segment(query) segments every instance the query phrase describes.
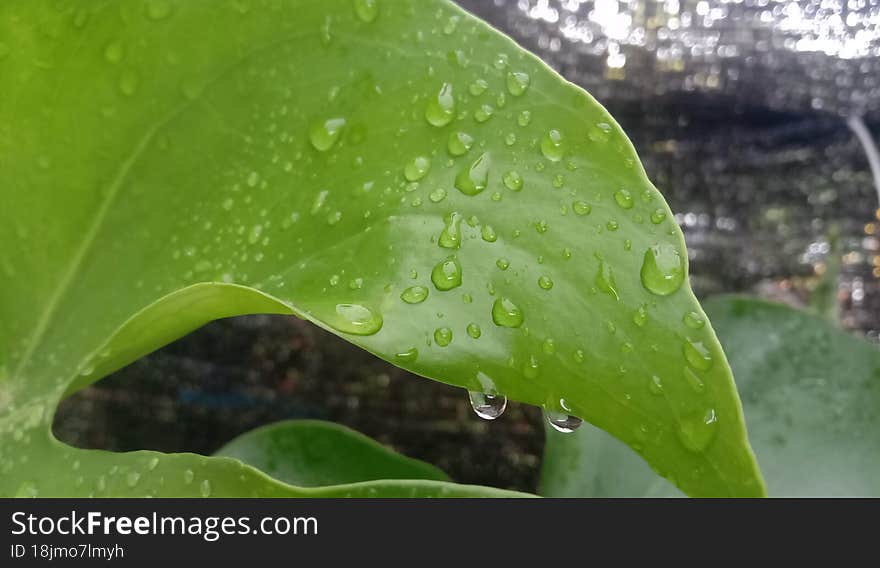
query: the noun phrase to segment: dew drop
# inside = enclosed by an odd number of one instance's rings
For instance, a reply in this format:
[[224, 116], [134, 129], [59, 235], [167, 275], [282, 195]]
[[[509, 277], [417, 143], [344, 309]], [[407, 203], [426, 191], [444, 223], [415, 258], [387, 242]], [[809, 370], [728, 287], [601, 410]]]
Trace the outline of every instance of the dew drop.
[[685, 314], [683, 318], [683, 321], [686, 326], [692, 329], [702, 329], [705, 325], [705, 321], [700, 314], [694, 311], [690, 311]]
[[507, 73], [506, 83], [508, 92], [512, 95], [517, 97], [523, 95], [530, 85], [530, 77], [528, 73], [522, 72], [515, 72], [511, 71]]
[[683, 374], [685, 378], [686, 383], [697, 393], [701, 393], [705, 391], [705, 384], [701, 378], [689, 367], [685, 366]]
[[107, 61], [111, 63], [118, 63], [124, 58], [124, 49], [122, 45], [119, 41], [112, 41], [104, 48], [104, 56]]
[[666, 213], [663, 209], [659, 208], [650, 214], [650, 218], [651, 222], [656, 225], [662, 223], [666, 218]]
[[139, 84], [139, 78], [136, 72], [132, 70], [125, 70], [121, 75], [119, 81], [119, 89], [122, 94], [128, 96], [133, 96], [137, 91]]
[[663, 384], [661, 378], [655, 375], [650, 378], [649, 389], [652, 394], [657, 395], [663, 395]]
[[646, 251], [641, 269], [641, 281], [646, 290], [656, 295], [664, 296], [672, 294], [680, 288], [684, 280], [684, 267], [683, 260], [674, 246], [667, 244], [659, 244], [653, 246]]
[[678, 437], [683, 446], [689, 451], [696, 453], [700, 453], [706, 450], [717, 435], [718, 427], [718, 419], [715, 410], [710, 408], [703, 412], [683, 416], [679, 422], [678, 433]]
[[396, 359], [402, 362], [410, 363], [416, 361], [418, 357], [418, 352], [417, 348], [413, 347], [406, 350], [395, 354]]
[[192, 483], [194, 479], [194, 472], [190, 469], [186, 469], [183, 473], [183, 479], [185, 484], [188, 485]]
[[576, 201], [572, 204], [572, 208], [577, 215], [581, 216], [585, 216], [590, 214], [592, 209], [590, 204], [586, 202], [582, 201]]
[[379, 11], [379, 7], [378, 0], [353, 0], [353, 4], [356, 16], [362, 21], [366, 23], [371, 23], [377, 18]]
[[625, 189], [619, 189], [614, 193], [614, 197], [615, 201], [621, 208], [626, 209], [632, 209], [634, 205], [634, 200], [632, 196], [631, 192]]
[[431, 274], [431, 278], [432, 282], [437, 289], [441, 291], [447, 291], [462, 285], [462, 269], [457, 259], [453, 256], [449, 256], [434, 267]]
[[446, 347], [452, 342], [453, 338], [453, 333], [451, 329], [447, 327], [443, 327], [441, 328], [437, 328], [434, 333], [434, 340], [437, 345], [441, 347]]
[[467, 326], [466, 330], [468, 335], [473, 339], [477, 339], [481, 337], [481, 329], [479, 325], [471, 321]]
[[690, 365], [696, 369], [706, 371], [712, 367], [713, 363], [713, 358], [710, 350], [700, 341], [691, 339], [687, 339], [684, 345], [684, 354], [687, 361]]
[[532, 116], [531, 112], [527, 110], [522, 110], [517, 117], [517, 122], [519, 126], [523, 127], [528, 126], [531, 122]]
[[206, 479], [201, 482], [200, 487], [200, 493], [201, 497], [206, 498], [210, 497], [212, 493], [212, 488], [210, 480]]
[[500, 297], [495, 300], [492, 309], [492, 317], [493, 321], [496, 325], [501, 327], [518, 328], [523, 324], [524, 318], [522, 310], [512, 301], [505, 297]]
[[312, 146], [320, 152], [325, 152], [329, 150], [336, 144], [339, 139], [343, 129], [346, 124], [346, 120], [340, 117], [336, 117], [313, 123], [309, 130], [309, 139]]
[[509, 260], [505, 258], [499, 258], [496, 262], [496, 266], [501, 270], [507, 270], [510, 264]]
[[461, 131], [451, 132], [447, 142], [447, 149], [450, 155], [457, 157], [466, 154], [472, 147], [475, 139], [470, 135]]
[[494, 114], [494, 109], [491, 105], [483, 104], [474, 112], [474, 119], [479, 123], [483, 123], [489, 120]]
[[520, 191], [523, 186], [523, 178], [516, 170], [512, 170], [505, 173], [502, 177], [503, 184], [512, 191]]
[[426, 176], [431, 166], [431, 162], [429, 158], [425, 156], [417, 156], [404, 167], [404, 175], [406, 180], [412, 182], [420, 180]]
[[504, 395], [483, 393], [474, 391], [468, 391], [471, 406], [475, 413], [481, 418], [487, 420], [494, 420], [501, 416], [505, 410], [507, 405], [507, 400]]
[[329, 318], [327, 323], [336, 330], [345, 333], [364, 336], [376, 334], [382, 327], [383, 323], [383, 319], [381, 315], [370, 308], [357, 304], [342, 303], [335, 306], [335, 313]]
[[606, 264], [604, 260], [599, 259], [599, 267], [595, 279], [595, 283], [599, 290], [611, 296], [616, 300], [619, 300], [619, 296], [613, 270], [610, 265]]
[[546, 414], [548, 422], [556, 431], [563, 433], [572, 433], [582, 424], [582, 420], [579, 418], [568, 414], [564, 412], [551, 411], [547, 410]]
[[479, 156], [475, 161], [465, 168], [461, 170], [455, 179], [455, 187], [465, 195], [472, 196], [479, 194], [487, 187], [488, 182], [490, 162], [489, 155], [485, 153]]
[[138, 484], [142, 474], [132, 471], [134, 472], [129, 472], [126, 476], [126, 485], [129, 487], [134, 487]]
[[446, 198], [447, 194], [446, 190], [442, 188], [436, 188], [429, 194], [429, 198], [432, 203], [438, 203], [442, 201]]
[[481, 228], [481, 236], [484, 241], [491, 243], [497, 242], [497, 234], [493, 227], [489, 225], [483, 225]]
[[544, 290], [549, 290], [553, 288], [554, 284], [553, 280], [547, 275], [543, 275], [539, 277], [538, 282], [539, 287]]
[[424, 302], [427, 298], [429, 294], [428, 288], [421, 286], [411, 286], [403, 291], [400, 297], [405, 302], [409, 304], [418, 304]]
[[429, 100], [425, 110], [425, 118], [430, 125], [437, 127], [442, 127], [448, 124], [453, 120], [455, 113], [455, 102], [452, 85], [448, 83], [444, 83], [437, 94]]
[[470, 94], [474, 96], [478, 96], [484, 93], [488, 88], [488, 82], [480, 78], [471, 83], [468, 88]]
[[648, 318], [648, 313], [646, 304], [641, 304], [637, 309], [633, 316], [633, 322], [636, 326], [640, 327], [644, 327], [647, 322]]
[[558, 130], [552, 129], [542, 137], [540, 148], [543, 155], [548, 159], [555, 162], [562, 160], [565, 153], [565, 144], [563, 136]]
[[461, 229], [461, 223], [463, 216], [457, 212], [452, 212], [444, 217], [445, 225], [438, 239], [438, 245], [443, 248], [452, 249], [460, 249], [462, 236]]

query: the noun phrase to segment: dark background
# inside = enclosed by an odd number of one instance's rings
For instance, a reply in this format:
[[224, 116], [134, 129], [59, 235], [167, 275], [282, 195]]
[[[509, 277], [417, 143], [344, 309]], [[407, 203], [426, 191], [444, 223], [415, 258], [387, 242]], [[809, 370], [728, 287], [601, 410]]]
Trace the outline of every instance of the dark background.
[[[569, 79], [584, 86], [605, 105], [631, 137], [651, 178], [665, 195], [686, 235], [691, 263], [692, 284], [700, 297], [723, 292], [746, 292], [804, 306], [829, 265], [840, 262], [842, 272], [833, 284], [842, 327], [880, 343], [880, 211], [866, 154], [847, 123], [847, 117], [860, 116], [877, 141], [880, 126], [880, 0], [850, 0], [841, 3], [753, 0], [734, 2], [696, 1], [467, 0], [461, 3], [545, 59]], [[314, 417], [346, 424], [406, 454], [439, 465], [457, 481], [535, 491], [543, 442], [543, 421], [537, 408], [511, 403], [502, 418], [488, 423], [472, 414], [465, 391], [415, 377], [305, 322], [288, 317], [252, 316], [216, 322], [164, 348], [63, 402], [55, 419], [55, 433], [63, 440], [76, 446], [121, 451], [139, 449], [211, 453], [234, 436], [274, 420]], [[840, 233], [838, 249], [830, 244], [833, 231]]]

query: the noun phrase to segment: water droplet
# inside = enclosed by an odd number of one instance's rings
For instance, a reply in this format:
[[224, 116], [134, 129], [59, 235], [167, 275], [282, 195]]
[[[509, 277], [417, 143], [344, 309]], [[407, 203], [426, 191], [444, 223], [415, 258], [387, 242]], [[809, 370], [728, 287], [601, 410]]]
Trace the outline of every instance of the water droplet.
[[704, 412], [684, 416], [680, 419], [678, 431], [679, 440], [686, 449], [692, 452], [699, 453], [705, 451], [716, 437], [718, 429], [718, 419], [715, 410], [710, 408]]
[[595, 279], [595, 283], [599, 290], [612, 296], [615, 300], [619, 300], [619, 296], [616, 285], [613, 269], [601, 259], [599, 259], [599, 267]]
[[663, 209], [659, 208], [650, 214], [650, 219], [653, 224], [659, 224], [663, 222], [666, 218], [666, 213]]
[[585, 359], [585, 353], [582, 349], [577, 349], [573, 354], [573, 359], [578, 363], [582, 363]]
[[539, 287], [545, 290], [549, 290], [553, 288], [554, 283], [550, 277], [546, 275], [539, 276], [538, 283]]
[[405, 302], [409, 304], [418, 304], [426, 300], [429, 294], [428, 288], [421, 286], [411, 286], [403, 291], [400, 297]]
[[158, 457], [153, 457], [148, 461], [147, 466], [148, 471], [152, 471], [158, 466], [159, 462], [160, 461]]
[[429, 195], [430, 201], [434, 203], [438, 203], [442, 201], [446, 198], [447, 194], [446, 190], [442, 188], [435, 188]]
[[565, 144], [563, 136], [559, 130], [552, 129], [543, 136], [540, 147], [543, 155], [548, 159], [555, 162], [562, 160], [565, 153]]
[[192, 483], [194, 479], [194, 472], [190, 469], [186, 469], [183, 473], [183, 475], [184, 483], [188, 485]]
[[689, 364], [696, 369], [706, 371], [712, 367], [713, 359], [711, 352], [701, 341], [689, 339], [684, 343], [684, 355]]
[[356, 16], [362, 21], [366, 23], [371, 23], [377, 18], [379, 11], [379, 7], [378, 0], [353, 0], [353, 4]]
[[520, 96], [526, 92], [530, 84], [530, 77], [528, 73], [522, 72], [511, 72], [513, 71], [507, 73], [506, 83], [508, 91], [512, 96]]
[[642, 303], [636, 311], [633, 316], [633, 323], [639, 327], [643, 327], [647, 323], [648, 317], [647, 306]]
[[520, 191], [523, 186], [523, 177], [516, 171], [512, 170], [507, 172], [503, 175], [502, 180], [505, 186], [512, 191]]
[[416, 361], [418, 357], [418, 352], [417, 348], [413, 347], [406, 350], [395, 354], [395, 358], [400, 361], [404, 362], [409, 363]]
[[705, 325], [705, 321], [700, 314], [694, 311], [690, 311], [684, 315], [683, 320], [686, 326], [692, 329], [702, 329]]
[[590, 214], [592, 209], [590, 204], [583, 201], [576, 201], [572, 204], [572, 208], [577, 215], [581, 216], [585, 216]]
[[473, 338], [476, 339], [480, 338], [481, 334], [481, 329], [479, 325], [475, 323], [471, 322], [467, 326], [466, 330], [468, 335]]
[[535, 223], [535, 226], [536, 230], [539, 234], [543, 234], [546, 233], [549, 228], [549, 227], [548, 223], [544, 220], [539, 220], [539, 221]]
[[556, 431], [563, 433], [572, 433], [582, 424], [582, 420], [579, 418], [568, 414], [564, 412], [560, 412], [547, 410], [546, 414], [548, 422]]
[[631, 194], [632, 193], [625, 189], [618, 189], [614, 194], [614, 198], [617, 204], [622, 208], [627, 210], [633, 208], [634, 204], [634, 200]]
[[503, 270], [507, 270], [510, 264], [509, 260], [505, 258], [500, 258], [496, 261], [496, 265], [499, 269]]
[[701, 378], [689, 367], [685, 366], [683, 374], [687, 383], [695, 392], [700, 393], [705, 392], [705, 384]]
[[453, 333], [451, 329], [447, 327], [443, 327], [441, 328], [437, 328], [434, 333], [434, 340], [437, 345], [441, 347], [446, 347], [452, 342], [453, 338]]
[[457, 212], [453, 212], [446, 215], [444, 218], [445, 225], [438, 239], [438, 245], [443, 248], [452, 249], [456, 249], [460, 248], [462, 235], [460, 226], [463, 216]]
[[476, 160], [467, 167], [461, 170], [455, 179], [455, 187], [465, 195], [472, 196], [479, 194], [487, 187], [488, 181], [490, 162], [489, 154], [483, 153]]
[[449, 256], [434, 267], [432, 271], [431, 278], [432, 282], [437, 289], [441, 291], [447, 291], [456, 288], [462, 284], [462, 272], [461, 267], [457, 260], [454, 256]]
[[121, 93], [127, 96], [132, 96], [136, 93], [139, 83], [139, 78], [136, 72], [132, 70], [126, 70], [122, 72], [119, 81], [119, 88]]
[[346, 124], [346, 119], [339, 117], [335, 117], [313, 123], [309, 130], [309, 139], [312, 146], [317, 150], [321, 152], [325, 152], [329, 150], [337, 143]]
[[683, 283], [685, 274], [683, 261], [675, 247], [668, 244], [659, 244], [653, 246], [646, 251], [641, 271], [641, 281], [646, 290], [654, 294], [662, 296], [670, 295], [679, 289]]
[[657, 395], [663, 395], [663, 386], [662, 381], [659, 376], [653, 375], [649, 383], [649, 389], [652, 394]]
[[507, 405], [507, 400], [504, 395], [483, 393], [474, 391], [468, 391], [470, 403], [477, 416], [486, 420], [493, 420], [501, 416], [505, 410]]
[[483, 79], [477, 79], [470, 85], [468, 89], [471, 95], [478, 96], [482, 94], [487, 90], [488, 86], [488, 82]]
[[514, 303], [509, 299], [505, 297], [500, 297], [495, 300], [492, 309], [492, 317], [493, 321], [496, 325], [501, 327], [518, 328], [523, 324], [524, 318], [522, 310]]
[[372, 335], [378, 332], [382, 327], [383, 323], [383, 319], [381, 315], [370, 308], [357, 304], [342, 303], [335, 306], [335, 313], [329, 317], [327, 323], [332, 327], [338, 331], [355, 335]]
[[172, 13], [172, 7], [169, 0], [148, 0], [146, 4], [146, 15], [152, 20], [161, 20], [166, 18]]
[[201, 482], [200, 487], [200, 493], [201, 497], [206, 498], [210, 497], [212, 493], [212, 488], [210, 480], [206, 479]]
[[141, 477], [140, 473], [132, 471], [126, 475], [126, 485], [129, 487], [134, 487], [138, 484]]
[[452, 85], [448, 83], [444, 83], [441, 87], [437, 95], [429, 99], [425, 112], [425, 117], [428, 123], [436, 127], [442, 127], [450, 123], [453, 119], [455, 115], [455, 102]]
[[450, 133], [447, 143], [447, 149], [450, 154], [455, 157], [461, 156], [467, 153], [472, 147], [475, 139], [470, 135], [464, 132], [457, 131]]
[[420, 180], [425, 177], [431, 167], [431, 162], [429, 158], [425, 156], [417, 156], [404, 167], [404, 175], [406, 180], [412, 182]]
[[531, 121], [532, 117], [531, 112], [527, 110], [522, 110], [519, 114], [517, 118], [517, 122], [519, 126], [524, 127], [529, 125]]
[[548, 355], [552, 355], [556, 353], [556, 345], [554, 339], [547, 337], [542, 344], [542, 351]]
[[484, 241], [488, 242], [493, 243], [497, 241], [497, 234], [492, 226], [488, 225], [483, 225], [481, 228], [481, 236]]
[[104, 48], [104, 56], [107, 61], [111, 63], [118, 63], [124, 58], [124, 49], [122, 45], [119, 41], [112, 41]]
[[494, 109], [491, 105], [483, 104], [474, 112], [474, 119], [479, 123], [483, 123], [489, 120], [494, 114]]

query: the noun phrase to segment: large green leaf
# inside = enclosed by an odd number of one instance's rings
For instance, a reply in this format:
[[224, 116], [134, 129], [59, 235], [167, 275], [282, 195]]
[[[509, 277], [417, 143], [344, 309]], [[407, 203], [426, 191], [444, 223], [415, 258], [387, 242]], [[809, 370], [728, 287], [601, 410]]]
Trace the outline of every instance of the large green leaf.
[[[742, 297], [725, 297], [705, 302], [736, 374], [750, 428], [750, 438], [767, 479], [769, 493], [774, 496], [880, 496], [880, 380], [880, 349], [841, 331], [819, 317], [780, 305]], [[542, 479], [542, 493], [549, 496], [666, 496], [680, 494], [672, 485], [651, 472], [649, 467], [623, 444], [597, 429], [586, 429], [571, 436], [548, 435]]]
[[236, 438], [217, 451], [215, 455], [235, 458], [279, 480], [301, 487], [316, 487], [382, 480], [424, 480], [449, 481], [446, 474], [430, 464], [406, 457], [390, 450], [369, 438], [338, 424], [312, 420], [295, 420], [275, 423], [246, 433]]
[[[214, 318], [257, 312], [299, 315], [419, 375], [578, 415], [624, 440], [693, 495], [761, 495], [764, 488], [745, 434], [740, 406], [723, 352], [688, 286], [684, 240], [662, 198], [648, 180], [627, 137], [599, 104], [501, 35], [444, 0], [410, 0], [62, 1], [11, 0], [0, 5], [2, 96], [0, 100], [0, 265], [5, 276], [0, 301], [0, 421], [3, 432], [0, 495], [33, 486], [42, 494], [90, 494], [104, 472], [141, 469], [143, 457], [79, 452], [54, 441], [48, 429], [58, 399]], [[143, 472], [137, 486], [163, 493], [159, 476]], [[215, 494], [239, 495], [245, 486], [216, 484]], [[232, 467], [208, 460], [205, 468]]]

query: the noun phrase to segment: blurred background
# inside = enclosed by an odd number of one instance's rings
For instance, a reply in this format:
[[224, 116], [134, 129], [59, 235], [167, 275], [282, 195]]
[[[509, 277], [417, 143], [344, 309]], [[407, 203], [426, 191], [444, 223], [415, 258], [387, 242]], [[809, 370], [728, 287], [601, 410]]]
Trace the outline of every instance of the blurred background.
[[[880, 0], [462, 0], [458, 3], [509, 35], [602, 102], [631, 137], [651, 179], [665, 195], [684, 232], [689, 250], [693, 287], [699, 297], [728, 292], [744, 292], [800, 306], [813, 305], [836, 316], [845, 329], [880, 344], [880, 170], [871, 175], [869, 140], [880, 141]], [[295, 317], [252, 316], [216, 322], [164, 348], [63, 402], [55, 419], [55, 434], [75, 446], [122, 451], [141, 449], [211, 453], [234, 436], [275, 420], [314, 417], [346, 424], [410, 456], [437, 464], [458, 481], [529, 491], [536, 488], [543, 442], [543, 425], [540, 410], [512, 402], [502, 418], [488, 423], [472, 413], [465, 391], [410, 375]]]

